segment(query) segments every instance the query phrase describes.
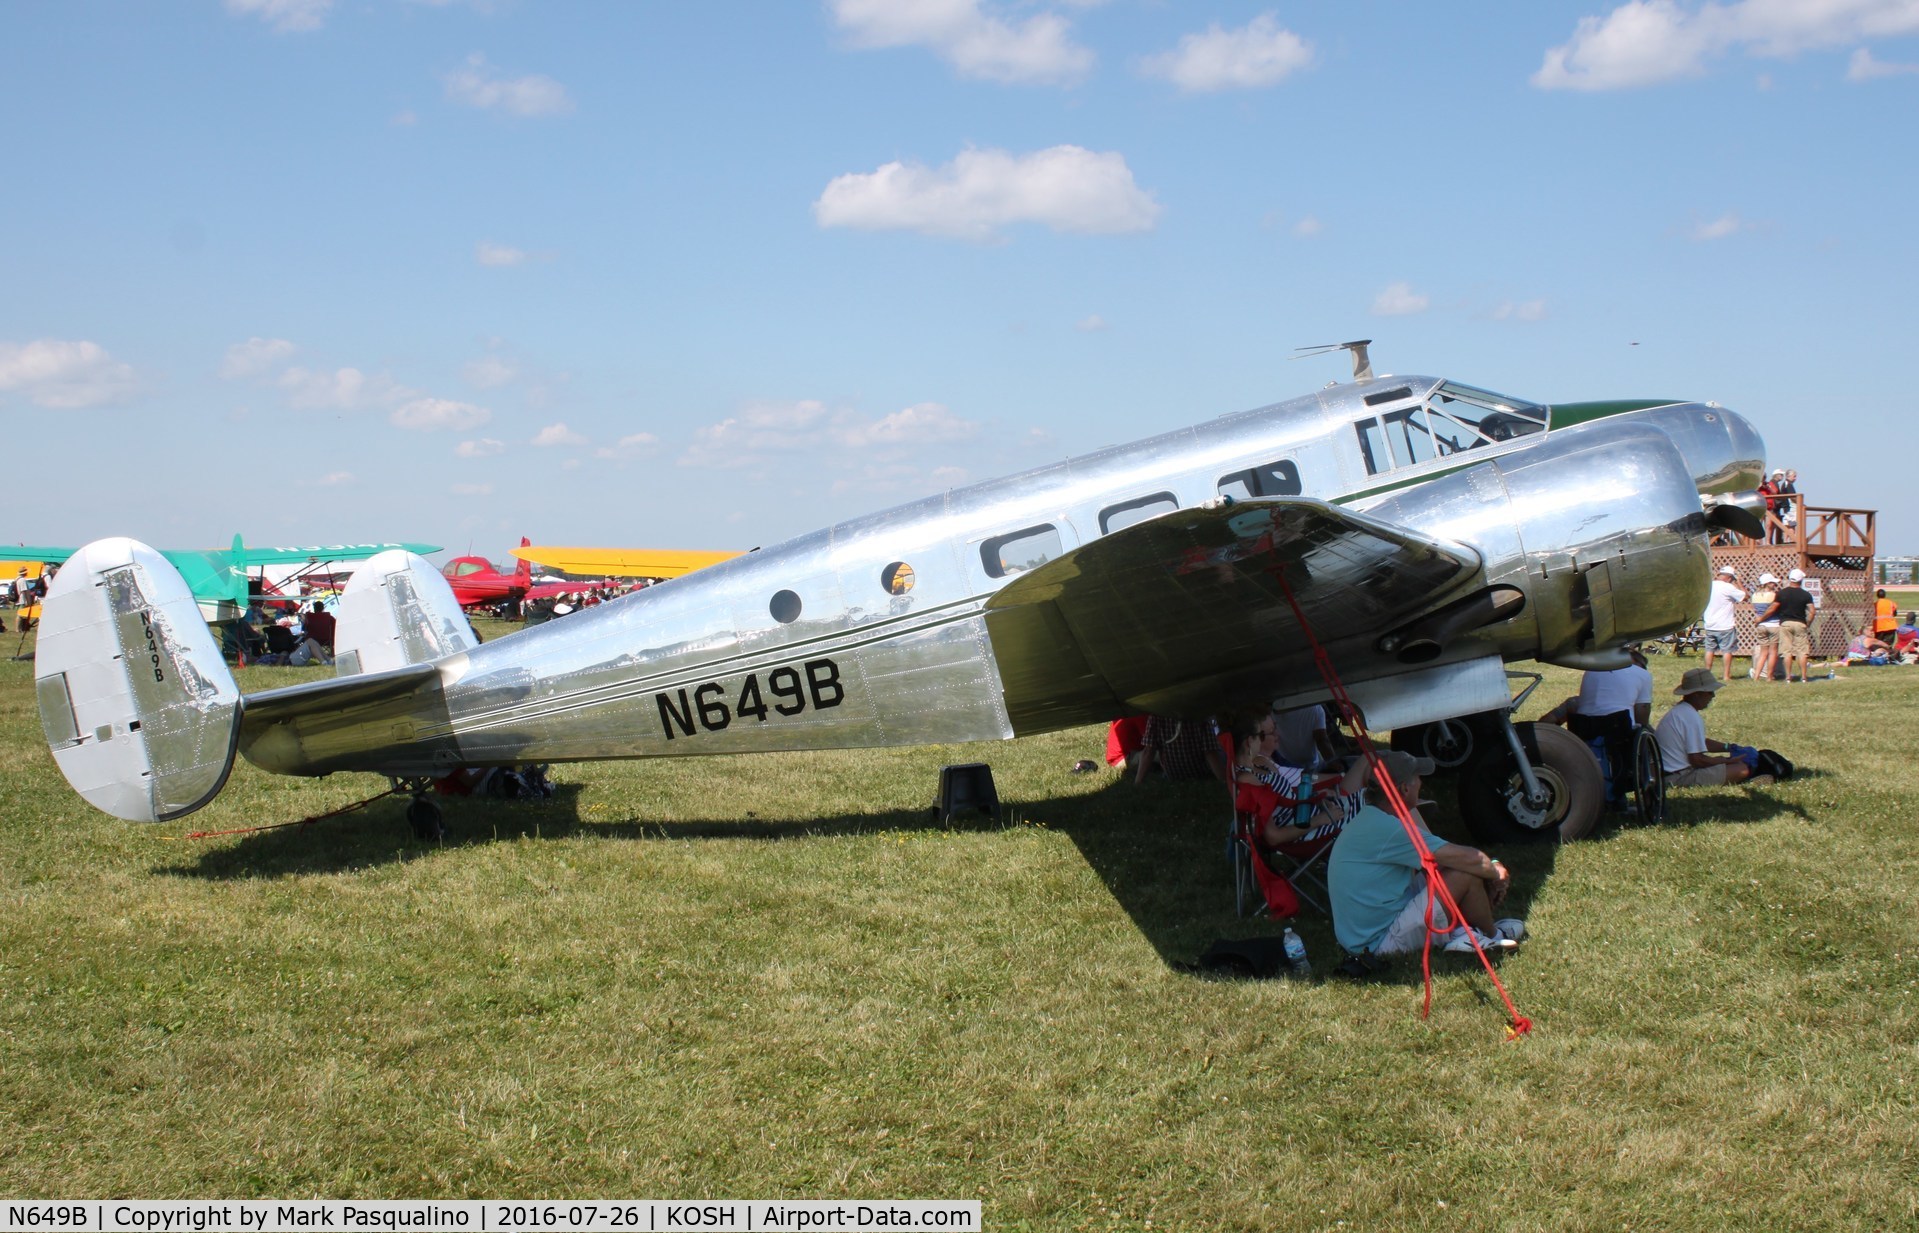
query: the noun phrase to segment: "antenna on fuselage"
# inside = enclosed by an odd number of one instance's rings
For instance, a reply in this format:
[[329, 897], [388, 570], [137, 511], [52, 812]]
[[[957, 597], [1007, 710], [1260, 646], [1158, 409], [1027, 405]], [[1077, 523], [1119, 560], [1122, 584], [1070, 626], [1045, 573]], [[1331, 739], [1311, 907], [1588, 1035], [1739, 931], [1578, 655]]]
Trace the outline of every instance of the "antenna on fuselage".
[[1295, 348], [1301, 353], [1289, 358], [1296, 360], [1318, 356], [1343, 349], [1352, 353], [1354, 370], [1353, 377], [1355, 381], [1372, 379], [1373, 375], [1368, 349], [1373, 340], [1367, 339]]

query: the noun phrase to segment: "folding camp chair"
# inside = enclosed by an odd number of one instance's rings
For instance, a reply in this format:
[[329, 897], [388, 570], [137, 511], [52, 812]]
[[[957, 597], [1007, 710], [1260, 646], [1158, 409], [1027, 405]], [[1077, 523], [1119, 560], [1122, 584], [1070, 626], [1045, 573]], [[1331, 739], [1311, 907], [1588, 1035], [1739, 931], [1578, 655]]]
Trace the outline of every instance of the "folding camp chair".
[[[1238, 808], [1237, 785], [1229, 785], [1233, 792], [1232, 826], [1228, 843], [1233, 872], [1236, 910], [1240, 916], [1263, 913], [1277, 920], [1296, 915], [1302, 902], [1330, 918], [1324, 862], [1336, 836], [1337, 827], [1318, 835], [1275, 846], [1265, 844], [1260, 837], [1261, 821], [1254, 812]], [[1281, 797], [1277, 799], [1292, 806], [1315, 805], [1324, 795], [1317, 794], [1303, 802]]]

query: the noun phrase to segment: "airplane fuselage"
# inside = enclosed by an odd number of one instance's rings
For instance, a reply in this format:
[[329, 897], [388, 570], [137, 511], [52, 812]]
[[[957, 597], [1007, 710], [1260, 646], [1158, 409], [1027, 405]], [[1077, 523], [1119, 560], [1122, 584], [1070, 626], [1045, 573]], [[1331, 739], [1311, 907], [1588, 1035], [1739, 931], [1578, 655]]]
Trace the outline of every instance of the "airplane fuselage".
[[[1567, 409], [1586, 424], [1553, 426], [1553, 410], [1424, 377], [1389, 377], [1345, 385], [914, 502], [814, 532], [441, 660], [436, 691], [297, 720], [240, 746], [251, 760], [290, 774], [355, 768], [418, 776], [471, 765], [955, 742], [1005, 738], [1150, 710], [1190, 713], [1254, 699], [1319, 697], [1297, 640], [1230, 654], [1166, 681], [1073, 663], [1073, 634], [1039, 608], [994, 608], [995, 597], [1028, 573], [1132, 525], [1230, 501], [1320, 498], [1457, 545], [1481, 569], [1430, 598], [1429, 610], [1517, 594], [1490, 625], [1454, 631], [1417, 658], [1418, 629], [1384, 649], [1380, 629], [1319, 631], [1356, 676], [1422, 682], [1447, 665], [1532, 658], [1594, 663], [1626, 640], [1674, 629], [1696, 616], [1710, 574], [1700, 497], [1756, 485], [1764, 446], [1741, 417], [1705, 404], [1651, 403]], [[1125, 595], [1115, 596], [1113, 620], [1127, 620]]]

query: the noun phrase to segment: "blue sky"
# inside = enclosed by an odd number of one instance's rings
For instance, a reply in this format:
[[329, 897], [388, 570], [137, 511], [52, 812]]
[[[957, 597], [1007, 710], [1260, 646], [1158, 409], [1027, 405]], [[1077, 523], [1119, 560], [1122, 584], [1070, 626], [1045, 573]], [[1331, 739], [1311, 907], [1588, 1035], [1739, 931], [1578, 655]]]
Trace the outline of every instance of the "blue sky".
[[1628, 396], [1715, 399], [1751, 417], [1815, 503], [1881, 509], [1881, 551], [1919, 552], [1910, 448], [1919, 156], [1919, 0], [1762, 0], [1500, 5], [963, 0], [537, 5], [521, 0], [190, 0], [138, 5], [68, 1], [0, 7], [0, 99], [8, 135], [0, 193], [0, 410], [14, 463], [5, 540], [57, 544], [127, 533], [164, 547], [407, 539], [500, 556], [515, 542], [743, 549], [950, 487], [1300, 394], [1348, 373], [1341, 358], [1288, 362], [1300, 345], [1371, 336], [1379, 370], [1441, 375], [1545, 402]]

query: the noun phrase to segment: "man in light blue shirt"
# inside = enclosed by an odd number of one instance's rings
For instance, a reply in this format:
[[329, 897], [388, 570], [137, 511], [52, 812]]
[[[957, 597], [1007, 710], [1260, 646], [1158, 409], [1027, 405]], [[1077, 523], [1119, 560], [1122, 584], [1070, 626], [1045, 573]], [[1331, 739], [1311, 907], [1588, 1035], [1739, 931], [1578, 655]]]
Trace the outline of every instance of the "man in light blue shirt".
[[[1336, 937], [1348, 952], [1386, 956], [1415, 952], [1423, 947], [1429, 890], [1419, 853], [1397, 817], [1386, 810], [1384, 793], [1374, 784], [1366, 789], [1368, 804], [1345, 826], [1329, 857], [1328, 880]], [[1526, 934], [1523, 922], [1515, 918], [1494, 919], [1493, 911], [1505, 899], [1511, 880], [1505, 867], [1476, 848], [1450, 843], [1421, 828], [1421, 836], [1472, 934], [1449, 919], [1442, 903], [1432, 904], [1432, 924], [1444, 933], [1447, 951], [1471, 952], [1475, 936], [1482, 951], [1510, 949]], [[1435, 770], [1435, 761], [1399, 751], [1381, 753], [1377, 771], [1385, 772], [1409, 806], [1418, 800], [1423, 777]]]

